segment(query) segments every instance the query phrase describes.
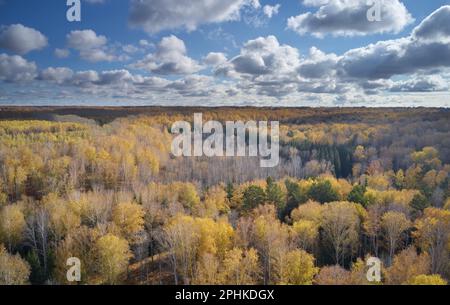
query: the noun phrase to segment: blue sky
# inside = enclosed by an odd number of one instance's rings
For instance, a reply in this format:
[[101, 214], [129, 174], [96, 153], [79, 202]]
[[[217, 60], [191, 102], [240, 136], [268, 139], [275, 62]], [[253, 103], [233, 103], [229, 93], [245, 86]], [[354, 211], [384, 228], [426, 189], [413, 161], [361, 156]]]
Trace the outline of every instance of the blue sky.
[[[212, 105], [335, 106], [449, 106], [450, 55], [448, 54], [450, 13], [449, 1], [411, 1], [385, 0], [381, 7], [381, 23], [365, 21], [366, 11], [372, 7], [363, 0], [309, 0], [286, 1], [268, 0], [218, 0], [206, 8], [203, 0], [186, 1], [164, 0], [125, 1], [109, 0], [81, 0], [81, 22], [68, 22], [66, 18], [67, 5], [65, 0], [0, 0], [0, 105]], [[382, 47], [374, 48], [369, 45], [387, 41]], [[413, 35], [426, 25], [423, 36]], [[418, 41], [407, 44], [404, 40], [410, 38]], [[444, 58], [429, 62], [432, 57]], [[435, 49], [437, 42], [443, 45]], [[428, 18], [428, 24], [421, 23]]]

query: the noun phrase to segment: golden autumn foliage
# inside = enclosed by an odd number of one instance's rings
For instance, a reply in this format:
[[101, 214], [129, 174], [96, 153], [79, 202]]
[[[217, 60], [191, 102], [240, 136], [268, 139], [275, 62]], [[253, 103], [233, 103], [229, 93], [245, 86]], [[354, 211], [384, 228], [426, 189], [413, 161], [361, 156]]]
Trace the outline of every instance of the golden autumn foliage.
[[326, 266], [320, 269], [320, 271], [316, 277], [315, 279], [315, 283], [319, 285], [348, 285], [349, 281], [350, 271], [348, 271], [338, 265], [334, 265], [336, 266]]
[[139, 205], [135, 203], [129, 202], [123, 202], [118, 204], [113, 208], [112, 215], [112, 219], [115, 224], [121, 232], [123, 237], [125, 237], [128, 241], [132, 241], [133, 237], [138, 233], [144, 229], [144, 218], [145, 214], [143, 208]]
[[[363, 254], [380, 257], [383, 264], [382, 284], [446, 284], [450, 271], [450, 187], [450, 135], [448, 113], [429, 109], [386, 109], [381, 112], [371, 109], [236, 109], [232, 108], [204, 109], [204, 120], [280, 120], [280, 165], [273, 169], [261, 169], [257, 158], [209, 158], [203, 157], [175, 158], [169, 150], [174, 135], [169, 132], [172, 122], [180, 120], [191, 121], [194, 109], [121, 109], [105, 108], [77, 116], [51, 115], [53, 121], [35, 120], [0, 120], [0, 242], [6, 249], [0, 248], [0, 283], [66, 284], [67, 258], [76, 257], [82, 261], [82, 284], [130, 283], [159, 284], [285, 284], [299, 285], [322, 284], [365, 285], [367, 267]], [[37, 113], [61, 110], [33, 109]]]
[[115, 284], [119, 282], [121, 277], [125, 276], [125, 274], [129, 261], [132, 257], [128, 242], [126, 240], [108, 233], [107, 235], [101, 237], [96, 241], [95, 246], [97, 254], [99, 272], [103, 282], [110, 284]]
[[0, 242], [3, 242], [10, 250], [16, 246], [22, 241], [23, 237], [23, 233], [26, 225], [25, 220], [25, 216], [23, 212], [23, 209], [20, 205], [16, 204], [14, 205], [10, 205], [0, 208]]
[[386, 269], [385, 275], [386, 279], [386, 283], [392, 285], [398, 285], [405, 284], [416, 276], [430, 273], [430, 259], [429, 255], [425, 253], [417, 254], [415, 247], [411, 247], [405, 250], [404, 250], [398, 254], [394, 257], [392, 265]]
[[444, 208], [446, 210], [450, 210], [450, 198], [448, 198], [445, 203]]
[[286, 254], [285, 263], [283, 267], [281, 272], [279, 284], [290, 285], [312, 285], [313, 279], [318, 272], [319, 268], [315, 267], [315, 261], [313, 256], [302, 250], [292, 250]]
[[426, 285], [428, 286], [433, 285], [447, 285], [447, 281], [443, 279], [440, 275], [419, 275], [414, 277], [407, 282], [408, 285]]
[[317, 225], [320, 225], [322, 220], [322, 216], [323, 206], [320, 204], [316, 202], [312, 201], [308, 201], [308, 202], [300, 206], [292, 211], [291, 216], [292, 220], [295, 222], [302, 220], [305, 220], [310, 221]]
[[185, 208], [190, 209], [196, 212], [200, 209], [199, 204], [200, 206], [200, 199], [196, 188], [194, 184], [190, 183], [172, 183], [170, 187], [171, 187], [171, 191], [178, 195], [177, 201], [181, 203]]
[[300, 249], [309, 250], [313, 249], [318, 239], [319, 233], [319, 226], [315, 222], [308, 220], [300, 220], [293, 223], [293, 230], [295, 233], [298, 244]]
[[450, 253], [449, 249], [450, 241], [450, 211], [434, 208], [429, 208], [424, 211], [424, 216], [416, 221], [415, 227], [417, 232], [413, 232], [418, 244], [424, 251], [427, 251], [431, 259], [431, 272], [436, 273], [443, 272], [448, 266], [448, 262], [450, 259]]
[[19, 255], [12, 255], [8, 253], [4, 247], [0, 243], [0, 285], [23, 285], [28, 283], [29, 279], [30, 271], [30, 267], [27, 262], [22, 259]]
[[358, 240], [358, 235], [360, 223], [361, 222], [358, 211], [355, 204], [347, 202], [335, 202], [326, 204], [322, 213], [322, 226], [326, 240], [333, 250], [334, 259], [336, 264], [340, 264], [345, 256], [354, 252], [356, 244]]
[[399, 243], [402, 242], [402, 236], [405, 231], [411, 227], [411, 223], [403, 213], [391, 211], [384, 214], [381, 219], [381, 229], [383, 230], [384, 236], [388, 246], [390, 258], [392, 258], [396, 250], [399, 246]]
[[213, 254], [209, 253], [205, 253], [199, 257], [196, 267], [194, 278], [192, 279], [192, 283], [196, 285], [216, 285], [220, 284], [223, 280], [220, 273], [219, 269], [221, 265], [218, 258]]
[[65, 236], [76, 229], [81, 225], [81, 219], [78, 208], [74, 202], [67, 202], [53, 193], [51, 193], [44, 197], [42, 201], [45, 209], [48, 211], [50, 225], [54, 234], [60, 238]]
[[203, 211], [204, 216], [214, 218], [221, 214], [227, 214], [230, 210], [229, 204], [227, 200], [227, 195], [223, 187], [217, 186], [212, 188], [205, 194], [204, 205], [204, 213]]
[[171, 265], [181, 274], [184, 281], [188, 283], [195, 277], [196, 269], [196, 262], [197, 258], [203, 257], [203, 259], [213, 259], [204, 255], [210, 254], [219, 258], [223, 259], [227, 250], [231, 248], [234, 234], [233, 228], [224, 220], [215, 221], [208, 218], [196, 218], [184, 215], [179, 215], [174, 218], [165, 226], [162, 238], [164, 239], [164, 246], [171, 256]]
[[74, 257], [80, 259], [81, 265], [81, 282], [85, 284], [92, 284], [101, 281], [101, 277], [97, 272], [103, 269], [98, 266], [101, 262], [96, 260], [98, 256], [96, 242], [100, 236], [100, 232], [96, 229], [91, 229], [85, 226], [82, 226], [70, 232], [65, 239], [60, 242], [56, 249], [56, 256], [54, 276], [55, 276], [59, 283], [68, 284], [67, 279], [67, 259]]
[[238, 285], [250, 285], [259, 283], [260, 272], [260, 268], [259, 264], [257, 251], [254, 249], [243, 250], [239, 248], [234, 248], [226, 252], [223, 262], [223, 270], [221, 274], [221, 284]]

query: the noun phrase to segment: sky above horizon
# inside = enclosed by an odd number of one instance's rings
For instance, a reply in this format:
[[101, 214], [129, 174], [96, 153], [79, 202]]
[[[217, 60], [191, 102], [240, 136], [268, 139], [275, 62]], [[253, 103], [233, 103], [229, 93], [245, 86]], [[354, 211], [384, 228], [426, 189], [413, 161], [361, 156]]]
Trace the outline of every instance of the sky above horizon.
[[69, 8], [64, 0], [0, 0], [0, 105], [168, 105], [211, 106], [234, 105], [259, 106], [365, 106], [450, 107], [450, 2], [438, 0], [429, 1], [405, 0], [195, 0], [190, 1], [168, 0], [81, 0], [81, 21], [69, 22], [66, 15]]

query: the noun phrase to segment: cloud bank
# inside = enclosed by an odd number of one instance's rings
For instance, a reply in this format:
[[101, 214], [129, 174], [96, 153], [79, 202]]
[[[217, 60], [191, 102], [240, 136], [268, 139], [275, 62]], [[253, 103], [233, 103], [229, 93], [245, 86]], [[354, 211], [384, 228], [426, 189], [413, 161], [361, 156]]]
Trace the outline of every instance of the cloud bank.
[[289, 18], [287, 24], [288, 29], [292, 30], [301, 35], [310, 34], [319, 37], [323, 37], [328, 34], [336, 36], [359, 36], [371, 34], [388, 33], [398, 33], [414, 20], [404, 5], [399, 0], [386, 0], [379, 6], [381, 14], [381, 21], [369, 21], [367, 15], [371, 5], [368, 5], [368, 0], [304, 0], [303, 3], [308, 6], [318, 7], [317, 12], [309, 12], [295, 16]]

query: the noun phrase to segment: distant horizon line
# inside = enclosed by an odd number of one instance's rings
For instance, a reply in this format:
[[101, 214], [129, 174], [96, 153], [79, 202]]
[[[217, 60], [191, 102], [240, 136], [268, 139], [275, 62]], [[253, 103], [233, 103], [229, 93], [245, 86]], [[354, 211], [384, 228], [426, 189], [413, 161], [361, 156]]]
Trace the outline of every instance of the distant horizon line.
[[126, 105], [122, 104], [118, 105], [107, 104], [103, 105], [95, 105], [91, 104], [87, 105], [81, 105], [77, 104], [69, 105], [62, 105], [46, 104], [42, 105], [22, 104], [0, 104], [0, 109], [5, 108], [82, 108], [89, 108], [93, 109], [98, 108], [187, 108], [209, 108], [213, 109], [226, 108], [244, 108], [267, 109], [450, 109], [450, 106], [422, 106], [424, 105], [416, 106], [385, 106], [381, 105], [371, 106], [323, 106], [325, 105], [317, 106], [286, 105], [280, 106], [258, 105], [217, 105], [213, 106], [197, 105], [164, 105], [160, 104], [150, 105]]

